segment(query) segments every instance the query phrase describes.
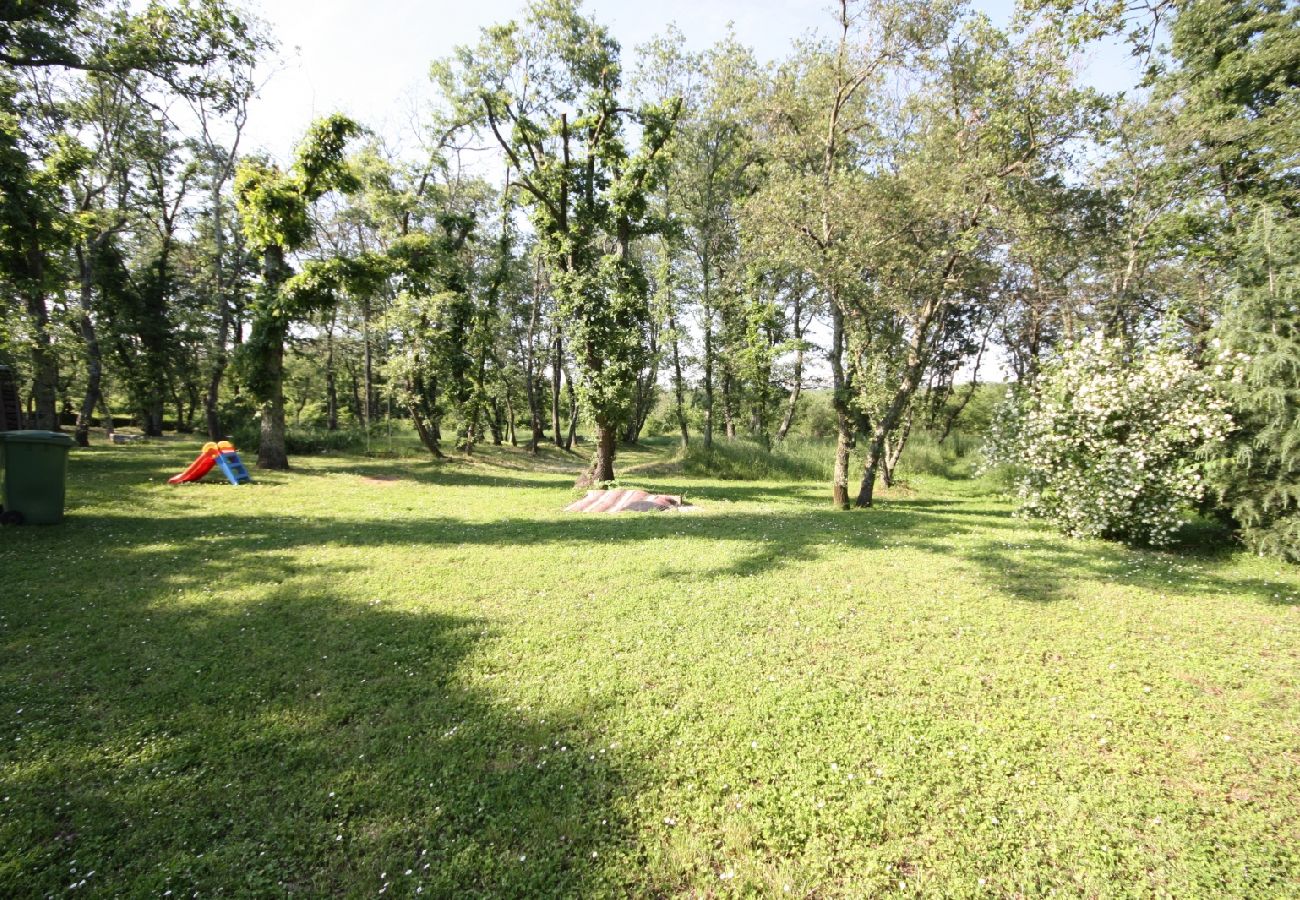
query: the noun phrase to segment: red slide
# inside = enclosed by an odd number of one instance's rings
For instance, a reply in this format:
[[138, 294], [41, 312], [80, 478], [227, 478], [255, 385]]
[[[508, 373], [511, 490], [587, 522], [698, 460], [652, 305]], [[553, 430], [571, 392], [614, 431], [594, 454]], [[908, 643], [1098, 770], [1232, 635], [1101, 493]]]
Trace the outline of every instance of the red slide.
[[197, 481], [201, 479], [211, 470], [215, 463], [215, 455], [206, 449], [182, 473], [176, 475], [169, 479], [168, 483], [173, 485], [183, 483]]

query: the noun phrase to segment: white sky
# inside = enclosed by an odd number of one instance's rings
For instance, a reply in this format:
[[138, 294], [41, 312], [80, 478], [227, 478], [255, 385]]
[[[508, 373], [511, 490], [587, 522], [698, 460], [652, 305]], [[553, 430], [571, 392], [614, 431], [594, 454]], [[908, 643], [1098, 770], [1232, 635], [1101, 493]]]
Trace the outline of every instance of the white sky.
[[[313, 118], [335, 112], [343, 112], [381, 133], [407, 143], [412, 132], [412, 110], [418, 98], [432, 95], [427, 76], [430, 62], [449, 54], [455, 46], [476, 41], [480, 28], [516, 17], [525, 3], [521, 0], [264, 0], [249, 0], [251, 7], [270, 23], [281, 45], [280, 63], [263, 71], [265, 86], [252, 107], [242, 150], [261, 150], [284, 160]], [[675, 21], [695, 50], [721, 39], [729, 22], [734, 22], [737, 37], [766, 61], [784, 56], [795, 37], [830, 24], [829, 0], [587, 0], [586, 9], [610, 29], [623, 46], [625, 67], [631, 69], [631, 52]], [[1134, 68], [1123, 49], [1106, 47], [1084, 62], [1085, 80], [1103, 90], [1122, 90], [1134, 83]], [[975, 0], [974, 7], [1005, 23], [1013, 6], [1011, 0]]]

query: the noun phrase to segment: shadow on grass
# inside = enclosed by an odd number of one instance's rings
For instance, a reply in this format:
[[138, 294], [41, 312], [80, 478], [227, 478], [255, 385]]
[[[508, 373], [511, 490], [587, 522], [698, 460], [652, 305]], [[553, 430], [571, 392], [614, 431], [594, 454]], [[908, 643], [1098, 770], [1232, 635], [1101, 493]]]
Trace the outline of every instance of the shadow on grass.
[[1232, 553], [1208, 547], [1198, 539], [1190, 539], [1163, 550], [1133, 548], [1117, 544], [1071, 540], [1052, 533], [1044, 527], [1018, 522], [1021, 530], [1002, 539], [983, 538], [961, 555], [978, 569], [981, 579], [1002, 592], [1023, 602], [1048, 603], [1070, 598], [1080, 583], [1089, 581], [1135, 586], [1155, 593], [1183, 597], [1195, 601], [1208, 601], [1212, 596], [1243, 595], [1271, 605], [1297, 605], [1295, 587], [1238, 575], [1222, 576], [1213, 569], [1231, 560]]
[[[86, 876], [88, 888], [110, 894], [159, 895], [164, 891], [325, 895], [374, 893], [391, 881], [397, 893], [536, 895], [583, 895], [607, 880], [606, 851], [626, 838], [613, 801], [631, 789], [625, 764], [596, 746], [590, 710], [502, 709], [459, 672], [464, 661], [490, 632], [476, 619], [398, 612], [331, 596], [328, 573], [249, 605], [222, 604], [220, 581], [240, 577], [231, 570], [211, 571], [201, 547], [181, 562], [214, 584], [213, 604], [182, 606], [153, 603], [164, 591], [161, 585], [7, 605], [0, 682], [6, 709], [0, 720], [0, 892], [7, 896], [56, 894]], [[282, 580], [293, 572], [265, 554], [253, 562], [260, 583]]]
[[[682, 537], [734, 543], [718, 566], [676, 570], [664, 560], [656, 577], [698, 580], [762, 575], [833, 552], [909, 547], [955, 557], [990, 588], [1029, 603], [1067, 599], [1079, 580], [1111, 581], [1179, 595], [1243, 594], [1270, 603], [1294, 603], [1292, 595], [1263, 580], [1223, 577], [1195, 558], [1061, 539], [996, 507], [968, 501], [901, 499], [852, 514], [795, 503], [758, 515], [573, 516], [476, 522], [450, 516], [317, 522], [258, 515], [155, 519], [130, 508], [0, 544], [0, 585], [50, 565], [50, 590], [5, 598], [0, 638], [0, 869], [0, 895], [60, 893], [94, 868], [89, 886], [108, 894], [157, 894], [185, 889], [243, 893], [357, 894], [391, 883], [399, 893], [536, 895], [617, 893], [638, 875], [607, 868], [629, 841], [630, 825], [614, 812], [642, 786], [636, 763], [599, 744], [601, 709], [503, 708], [482, 685], [466, 665], [492, 627], [474, 618], [399, 611], [342, 597], [330, 586], [349, 570], [339, 563], [303, 565], [281, 552], [298, 548], [545, 544], [632, 545]], [[160, 466], [159, 456], [105, 455], [87, 469], [111, 479], [95, 489], [105, 500]], [[431, 484], [519, 488], [512, 477], [416, 466], [417, 476]], [[800, 499], [809, 486], [745, 486], [746, 498]], [[211, 602], [187, 606], [165, 601], [182, 588], [208, 589]], [[232, 604], [226, 595], [255, 584], [268, 592], [258, 603]], [[344, 470], [383, 475], [389, 467], [365, 460]], [[59, 567], [74, 567], [79, 587], [59, 587]], [[552, 486], [548, 475], [523, 480], [524, 487]], [[866, 566], [845, 574], [870, 579]]]
[[[308, 546], [461, 545], [499, 546], [554, 543], [633, 544], [683, 536], [742, 544], [741, 558], [713, 567], [681, 572], [669, 565], [659, 566], [658, 577], [705, 579], [720, 576], [754, 576], [819, 557], [830, 548], [873, 549], [901, 543], [966, 562], [983, 582], [1017, 599], [1046, 603], [1063, 598], [1079, 580], [1119, 581], [1173, 594], [1244, 593], [1274, 603], [1291, 603], [1291, 592], [1265, 580], [1215, 576], [1213, 569], [1231, 558], [1200, 522], [1172, 551], [1133, 550], [1120, 545], [1069, 540], [1055, 535], [1044, 524], [1013, 518], [1007, 509], [980, 496], [958, 499], [901, 497], [886, 499], [870, 512], [843, 513], [822, 505], [821, 486], [804, 483], [709, 484], [686, 481], [656, 484], [654, 489], [706, 504], [708, 515], [563, 516], [553, 520], [509, 516], [490, 522], [470, 522], [449, 516], [390, 519], [351, 519], [322, 522], [284, 521], [263, 516], [223, 517], [221, 536], [205, 521], [168, 519], [165, 536], [193, 540], [209, 546], [216, 557], [247, 558], [250, 545], [262, 551]], [[303, 469], [281, 478], [347, 475], [412, 482], [433, 487], [477, 487], [512, 491], [569, 489], [570, 473], [543, 472], [517, 476], [491, 468], [437, 462], [395, 463], [348, 459], [326, 468]], [[135, 478], [150, 462], [121, 454], [96, 461], [109, 477]], [[757, 514], [728, 515], [725, 502], [777, 502], [784, 506]], [[128, 533], [136, 519], [124, 513], [114, 530]]]
[[[305, 547], [510, 547], [522, 545], [654, 546], [664, 540], [698, 539], [719, 544], [719, 564], [682, 568], [665, 559], [650, 573], [659, 578], [703, 582], [719, 577], [755, 577], [820, 558], [829, 552], [878, 550], [901, 546], [955, 559], [986, 585], [1017, 599], [1039, 603], [1064, 599], [1081, 581], [1115, 582], [1193, 598], [1211, 594], [1244, 594], [1272, 603], [1293, 603], [1291, 589], [1260, 579], [1217, 575], [1213, 558], [1191, 558], [1170, 552], [1136, 550], [1113, 544], [1069, 540], [1053, 534], [1046, 526], [1012, 518], [1009, 514], [958, 500], [946, 506], [895, 500], [868, 512], [847, 513], [788, 504], [757, 515], [673, 513], [617, 516], [572, 514], [550, 519], [510, 516], [488, 522], [441, 516], [305, 521], [258, 515], [222, 517], [219, 529], [201, 520], [170, 520], [155, 533], [130, 515], [100, 517], [99, 524], [120, 537], [119, 553], [136, 561], [142, 571], [167, 572], [156, 577], [176, 587], [196, 587], [195, 580], [244, 569], [258, 571], [283, 563], [280, 552]], [[194, 542], [213, 560], [195, 572], [171, 565], [156, 540]], [[870, 571], [854, 569], [867, 578]]]

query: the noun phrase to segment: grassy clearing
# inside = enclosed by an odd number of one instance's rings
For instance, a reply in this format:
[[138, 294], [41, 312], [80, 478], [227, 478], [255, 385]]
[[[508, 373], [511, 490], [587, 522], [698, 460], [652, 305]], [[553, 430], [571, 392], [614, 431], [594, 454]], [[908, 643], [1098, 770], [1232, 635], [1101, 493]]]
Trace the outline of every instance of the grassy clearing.
[[216, 482], [171, 489], [164, 478], [187, 464], [197, 442], [76, 451], [71, 464], [71, 516], [62, 528], [0, 530], [0, 895], [46, 895], [77, 885], [108, 896], [182, 892], [441, 895], [757, 894], [970, 896], [1293, 896], [1300, 888], [1300, 580], [1295, 569], [1251, 558], [1181, 556], [1064, 540], [1021, 520], [976, 485], [923, 477], [873, 511], [828, 511], [820, 482], [710, 480], [662, 464], [662, 450], [628, 454], [628, 482], [686, 495], [701, 507], [694, 515], [564, 516], [575, 460], [500, 450], [473, 462], [323, 456], [239, 490]]

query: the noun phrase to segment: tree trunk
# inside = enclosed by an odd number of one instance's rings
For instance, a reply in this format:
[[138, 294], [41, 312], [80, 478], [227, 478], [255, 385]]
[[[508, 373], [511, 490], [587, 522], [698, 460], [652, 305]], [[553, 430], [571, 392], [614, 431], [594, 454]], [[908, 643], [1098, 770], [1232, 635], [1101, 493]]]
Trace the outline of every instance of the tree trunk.
[[214, 268], [214, 290], [216, 297], [218, 317], [218, 331], [204, 404], [207, 433], [210, 441], [219, 441], [223, 438], [218, 411], [221, 382], [228, 362], [227, 344], [233, 319], [231, 305], [227, 296], [224, 275], [224, 228], [222, 222], [222, 201], [220, 191], [224, 179], [214, 179], [213, 188]]
[[504, 433], [502, 418], [502, 412], [500, 403], [494, 400], [491, 404], [490, 414], [487, 416], [489, 429], [492, 437], [492, 442], [493, 446], [501, 446], [503, 442]]
[[518, 447], [516, 424], [516, 416], [514, 411], [512, 391], [507, 384], [505, 399], [506, 429], [508, 438], [511, 446]]
[[99, 394], [99, 403], [101, 414], [101, 424], [105, 434], [105, 438], [108, 443], [112, 443], [115, 429], [111, 412], [109, 408], [101, 386]]
[[[530, 453], [535, 454], [539, 453], [539, 445], [544, 436], [541, 409], [541, 390], [537, 349], [537, 335], [541, 316], [542, 274], [542, 261], [540, 255], [535, 259], [531, 308], [528, 327], [521, 348], [524, 365], [525, 394], [528, 405], [531, 436], [528, 447]], [[514, 430], [513, 417], [512, 413], [512, 443]]]
[[353, 366], [349, 366], [352, 408], [354, 423], [362, 423], [364, 415], [360, 392], [360, 385], [358, 377]]
[[672, 333], [673, 379], [676, 412], [681, 438], [681, 446], [684, 451], [689, 445], [689, 432], [684, 403], [684, 387], [683, 368], [681, 358], [679, 336], [674, 312], [670, 312], [669, 322]]
[[80, 279], [80, 306], [79, 329], [86, 347], [87, 373], [87, 384], [76, 422], [75, 439], [78, 445], [84, 447], [89, 446], [89, 431], [95, 408], [100, 402], [102, 387], [102, 355], [91, 313], [93, 298], [93, 274], [85, 246], [79, 243], [76, 250]]
[[45, 258], [40, 248], [34, 240], [29, 245], [27, 253], [28, 274], [31, 282], [25, 293], [26, 310], [31, 320], [33, 333], [30, 343], [30, 357], [33, 379], [30, 399], [32, 412], [30, 425], [33, 429], [60, 431], [57, 403], [58, 381], [58, 367], [50, 333], [50, 325], [44, 289]]
[[618, 439], [617, 428], [614, 424], [597, 422], [596, 448], [590, 468], [576, 482], [577, 487], [605, 486], [615, 480], [614, 463]]
[[794, 336], [797, 343], [793, 366], [791, 391], [786, 411], [776, 434], [776, 440], [781, 443], [786, 439], [797, 411], [797, 406], [801, 395], [804, 354], [802, 339], [802, 326], [800, 320], [800, 303], [796, 300], [793, 319], [794, 325]]
[[833, 379], [833, 391], [832, 400], [837, 422], [837, 441], [833, 475], [832, 494], [833, 505], [844, 510], [849, 509], [848, 478], [850, 456], [854, 445], [854, 419], [851, 413], [850, 400], [851, 383], [844, 370], [844, 325], [843, 314], [836, 299], [833, 295], [830, 299], [833, 331], [830, 358]]
[[860, 489], [855, 504], [859, 508], [868, 508], [873, 505], [874, 489], [878, 468], [883, 460], [883, 440], [879, 446], [874, 439], [868, 449], [868, 454]]
[[328, 431], [337, 431], [339, 426], [338, 421], [338, 395], [333, 330], [333, 324], [332, 320], [326, 334], [327, 338], [327, 351], [325, 363], [327, 420], [326, 425]]
[[407, 405], [413, 424], [422, 443], [435, 458], [444, 458], [440, 445], [441, 434], [438, 425], [437, 400], [437, 379], [430, 379], [427, 388], [422, 377], [417, 376], [408, 386], [408, 396], [412, 398]]
[[438, 439], [433, 429], [425, 419], [416, 402], [410, 402], [408, 408], [413, 424], [422, 443], [435, 458], [443, 458]]
[[898, 425], [903, 409], [910, 401], [919, 378], [914, 378], [910, 366], [909, 371], [886, 412], [877, 422], [870, 439], [862, 481], [855, 505], [860, 508], [870, 507], [873, 501], [874, 485], [878, 471], [884, 463], [886, 443]]
[[562, 338], [557, 332], [554, 343], [552, 363], [551, 395], [552, 403], [552, 426], [554, 438], [557, 445], [569, 449], [568, 444], [562, 441], [560, 406], [562, 364], [563, 366]]
[[274, 341], [267, 351], [264, 374], [270, 391], [269, 398], [261, 404], [261, 427], [257, 463], [261, 469], [287, 470], [289, 466], [287, 456], [285, 434], [285, 408], [283, 392], [283, 364], [284, 348], [282, 339]]
[[567, 432], [563, 447], [566, 451], [571, 450], [576, 439], [576, 429], [579, 413], [578, 402], [571, 374], [565, 371], [565, 383], [567, 398], [569, 402], [569, 420]]
[[703, 445], [706, 451], [713, 445], [713, 419], [714, 397], [713, 370], [714, 364], [713, 341], [713, 314], [706, 301], [703, 319]]
[[370, 316], [370, 305], [368, 297], [362, 305], [363, 343], [363, 380], [364, 393], [363, 422], [368, 434], [373, 417], [373, 366], [369, 324]]
[[530, 453], [537, 454], [541, 442], [545, 436], [541, 414], [539, 396], [539, 386], [535, 377], [530, 376], [529, 381], [530, 387], [529, 398], [531, 436], [528, 449]]
[[913, 411], [910, 407], [901, 430], [895, 442], [891, 444], [887, 440], [882, 473], [883, 479], [886, 487], [893, 487], [896, 469], [909, 439], [914, 419]]
[[734, 380], [730, 371], [725, 371], [722, 380], [722, 395], [725, 433], [728, 441], [734, 441], [737, 433], [735, 420], [734, 397]]
[[146, 436], [159, 437], [163, 436], [165, 412], [165, 400], [159, 389], [154, 389], [148, 399], [146, 408], [143, 415], [143, 430]]
[[928, 360], [927, 345], [931, 326], [947, 312], [946, 304], [939, 299], [929, 303], [918, 320], [916, 331], [909, 344], [907, 362], [903, 377], [885, 413], [879, 418], [873, 430], [858, 496], [855, 505], [860, 508], [870, 507], [873, 501], [874, 485], [878, 469], [882, 463], [886, 441], [893, 433], [907, 409], [920, 382]]

